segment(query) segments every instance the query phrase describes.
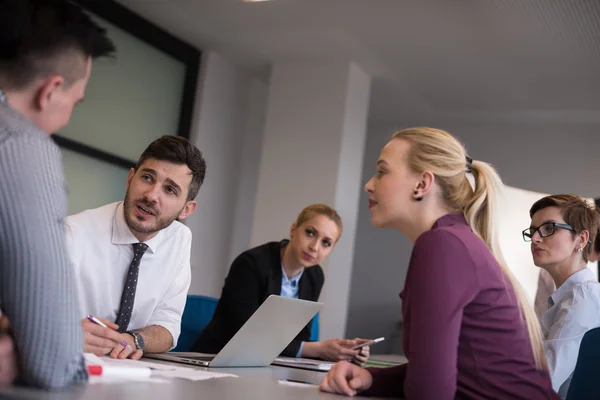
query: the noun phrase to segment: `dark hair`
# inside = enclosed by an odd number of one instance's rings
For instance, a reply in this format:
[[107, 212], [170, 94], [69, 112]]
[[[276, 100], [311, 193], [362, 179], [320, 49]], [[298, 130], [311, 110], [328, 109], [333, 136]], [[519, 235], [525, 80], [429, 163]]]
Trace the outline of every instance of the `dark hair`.
[[165, 135], [154, 141], [147, 147], [140, 157], [135, 168], [136, 171], [147, 159], [154, 159], [164, 161], [168, 161], [176, 164], [187, 165], [192, 173], [192, 181], [188, 189], [187, 201], [193, 200], [196, 196], [204, 180], [206, 172], [206, 163], [202, 155], [201, 151], [188, 140], [180, 136]]
[[106, 35], [106, 31], [94, 23], [89, 16], [82, 11], [81, 7], [68, 0], [1, 0], [0, 5], [0, 89], [22, 89], [37, 78], [58, 74], [64, 77], [67, 84], [73, 83], [85, 75], [84, 64], [74, 62], [74, 57], [79, 55], [94, 58], [111, 55], [116, 51], [113, 43]]
[[597, 236], [600, 219], [600, 215], [595, 205], [590, 203], [579, 196], [572, 194], [559, 194], [544, 197], [534, 203], [530, 210], [530, 217], [533, 218], [534, 214], [543, 209], [550, 207], [558, 207], [564, 220], [568, 224], [578, 233], [586, 230], [589, 234], [589, 241], [582, 252], [584, 261], [588, 262], [588, 256], [592, 250], [592, 246], [598, 246]]

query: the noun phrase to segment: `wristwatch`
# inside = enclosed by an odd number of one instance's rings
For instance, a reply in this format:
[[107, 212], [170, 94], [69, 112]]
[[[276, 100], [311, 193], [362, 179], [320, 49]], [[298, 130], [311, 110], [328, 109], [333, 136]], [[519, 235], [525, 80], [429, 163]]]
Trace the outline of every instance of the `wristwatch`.
[[133, 336], [135, 345], [137, 349], [139, 349], [143, 351], [145, 351], [145, 343], [142, 336], [139, 332], [133, 331], [129, 331], [125, 332]]

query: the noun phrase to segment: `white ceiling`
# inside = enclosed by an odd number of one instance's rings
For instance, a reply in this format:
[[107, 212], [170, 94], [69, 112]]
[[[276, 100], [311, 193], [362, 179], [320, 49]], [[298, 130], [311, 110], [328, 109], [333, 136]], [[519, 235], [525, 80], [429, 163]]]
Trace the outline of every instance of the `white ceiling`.
[[203, 50], [216, 50], [239, 65], [252, 71], [265, 71], [271, 63], [283, 60], [343, 59], [356, 62], [373, 77], [370, 121], [393, 123], [409, 115], [460, 118], [562, 119], [586, 120], [600, 123], [600, 0], [279, 0], [246, 4], [238, 0], [120, 0], [121, 3], [174, 34]]

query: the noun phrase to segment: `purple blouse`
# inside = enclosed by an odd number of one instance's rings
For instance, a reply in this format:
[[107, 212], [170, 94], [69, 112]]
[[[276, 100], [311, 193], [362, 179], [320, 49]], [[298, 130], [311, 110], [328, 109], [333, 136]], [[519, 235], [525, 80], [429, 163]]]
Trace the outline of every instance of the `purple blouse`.
[[413, 249], [404, 288], [401, 294], [403, 319], [403, 349], [409, 363], [391, 368], [369, 368], [374, 380], [371, 388], [360, 394], [375, 396], [402, 396], [409, 400], [482, 399], [559, 399], [552, 389], [549, 373], [537, 371], [526, 325], [521, 317], [515, 293], [486, 244], [472, 232], [463, 215], [458, 213], [445, 215], [417, 239]]

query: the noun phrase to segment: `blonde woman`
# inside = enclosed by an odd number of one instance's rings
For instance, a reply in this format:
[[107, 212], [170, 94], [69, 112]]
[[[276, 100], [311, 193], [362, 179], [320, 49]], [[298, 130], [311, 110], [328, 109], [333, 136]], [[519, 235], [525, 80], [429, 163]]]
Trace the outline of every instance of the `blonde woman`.
[[[383, 149], [377, 163], [377, 173], [366, 185], [373, 226], [384, 228], [395, 228], [407, 236], [414, 244], [404, 287], [401, 293], [403, 320], [403, 347], [408, 363], [396, 367], [379, 369], [364, 369], [344, 362], [336, 364], [321, 383], [321, 390], [351, 395], [400, 396], [409, 400], [482, 399], [555, 399], [546, 365], [538, 321], [522, 290], [505, 265], [498, 250], [493, 221], [497, 193], [503, 185], [493, 168], [484, 162], [471, 160], [460, 143], [447, 132], [430, 128], [414, 128], [397, 132]], [[475, 182], [473, 190], [467, 177], [472, 174]]]
[[[193, 350], [204, 353], [218, 353], [268, 297], [273, 294], [317, 302], [324, 283], [324, 274], [320, 264], [330, 253], [341, 236], [343, 227], [341, 218], [334, 209], [324, 204], [313, 204], [303, 209], [290, 229], [290, 239], [267, 243], [244, 252], [235, 259], [228, 274], [214, 317], [202, 333], [194, 346]], [[359, 364], [365, 363], [369, 355], [369, 349], [366, 345], [358, 351], [351, 348], [366, 341], [362, 339], [349, 340], [333, 339], [317, 342], [310, 342], [311, 322], [297, 336], [282, 353], [283, 356], [325, 359], [330, 361], [351, 360]]]

